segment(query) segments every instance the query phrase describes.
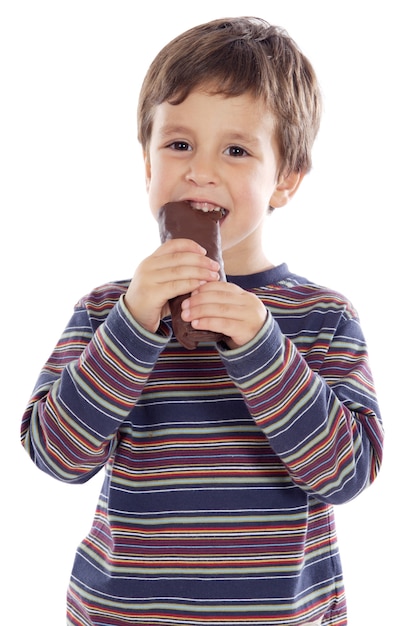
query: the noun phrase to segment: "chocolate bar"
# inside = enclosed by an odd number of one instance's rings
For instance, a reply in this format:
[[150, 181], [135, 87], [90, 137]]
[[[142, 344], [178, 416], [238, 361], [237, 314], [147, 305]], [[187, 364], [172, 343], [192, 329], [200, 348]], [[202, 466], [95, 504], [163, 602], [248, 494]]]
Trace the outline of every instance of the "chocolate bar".
[[[220, 264], [219, 276], [221, 280], [226, 280], [221, 251], [221, 241], [219, 221], [223, 214], [218, 211], [204, 211], [193, 208], [189, 202], [182, 201], [180, 202], [170, 202], [162, 206], [158, 213], [159, 230], [162, 243], [169, 239], [181, 238], [192, 239], [207, 250], [207, 256]], [[182, 302], [191, 294], [184, 294], [169, 300], [173, 330], [177, 340], [186, 348], [191, 350], [196, 348], [200, 342], [217, 342], [227, 338], [223, 334], [210, 331], [194, 329], [190, 323], [183, 320], [181, 316]]]

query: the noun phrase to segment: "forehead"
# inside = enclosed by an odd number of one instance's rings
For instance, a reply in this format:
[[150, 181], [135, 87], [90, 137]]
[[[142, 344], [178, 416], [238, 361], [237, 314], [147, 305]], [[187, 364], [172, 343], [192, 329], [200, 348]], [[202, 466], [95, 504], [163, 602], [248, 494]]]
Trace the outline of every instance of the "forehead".
[[166, 133], [172, 129], [191, 128], [214, 131], [227, 128], [231, 131], [244, 131], [244, 135], [250, 132], [254, 135], [263, 133], [274, 134], [276, 126], [275, 117], [263, 100], [248, 93], [237, 96], [228, 96], [203, 90], [194, 90], [183, 101], [177, 104], [172, 104], [167, 101], [155, 106], [153, 118], [153, 131], [160, 133]]

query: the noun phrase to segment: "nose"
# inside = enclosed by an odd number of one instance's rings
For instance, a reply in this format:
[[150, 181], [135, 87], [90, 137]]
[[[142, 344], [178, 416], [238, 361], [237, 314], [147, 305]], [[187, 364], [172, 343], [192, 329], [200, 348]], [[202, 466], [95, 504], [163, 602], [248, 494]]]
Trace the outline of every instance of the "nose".
[[186, 180], [198, 186], [214, 185], [218, 183], [218, 174], [214, 158], [210, 154], [201, 152], [194, 153], [194, 154], [188, 163], [188, 169], [186, 175]]

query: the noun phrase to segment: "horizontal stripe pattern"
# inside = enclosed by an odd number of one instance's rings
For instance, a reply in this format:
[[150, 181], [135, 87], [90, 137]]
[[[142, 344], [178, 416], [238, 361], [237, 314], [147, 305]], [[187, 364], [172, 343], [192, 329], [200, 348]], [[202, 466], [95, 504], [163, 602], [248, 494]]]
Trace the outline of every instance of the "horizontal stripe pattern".
[[122, 301], [128, 282], [106, 284], [81, 300], [41, 375], [22, 422], [22, 442], [39, 467], [62, 481], [83, 482], [105, 465], [105, 477], [91, 531], [78, 548], [68, 594], [68, 622], [79, 626], [131, 624], [192, 626], [201, 625], [293, 625], [323, 618], [323, 626], [346, 626], [346, 610], [332, 505], [353, 498], [376, 477], [381, 460], [383, 434], [367, 358], [366, 346], [355, 311], [343, 297], [300, 279], [281, 267], [259, 276], [251, 289], [265, 303], [270, 315], [261, 332], [248, 345], [234, 351], [204, 344], [190, 353], [175, 341], [167, 318], [156, 335], [144, 331], [133, 321]]

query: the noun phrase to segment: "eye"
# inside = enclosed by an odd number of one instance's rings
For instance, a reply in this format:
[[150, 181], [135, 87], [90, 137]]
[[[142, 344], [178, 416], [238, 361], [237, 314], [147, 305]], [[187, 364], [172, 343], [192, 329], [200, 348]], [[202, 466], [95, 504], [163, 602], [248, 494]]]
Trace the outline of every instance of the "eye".
[[191, 148], [190, 144], [185, 141], [175, 141], [167, 146], [173, 150], [180, 151], [187, 151], [191, 150]]
[[231, 146], [227, 148], [225, 152], [230, 156], [237, 157], [241, 157], [246, 156], [249, 154], [248, 153], [245, 149], [240, 146], [234, 145], [236, 146]]

